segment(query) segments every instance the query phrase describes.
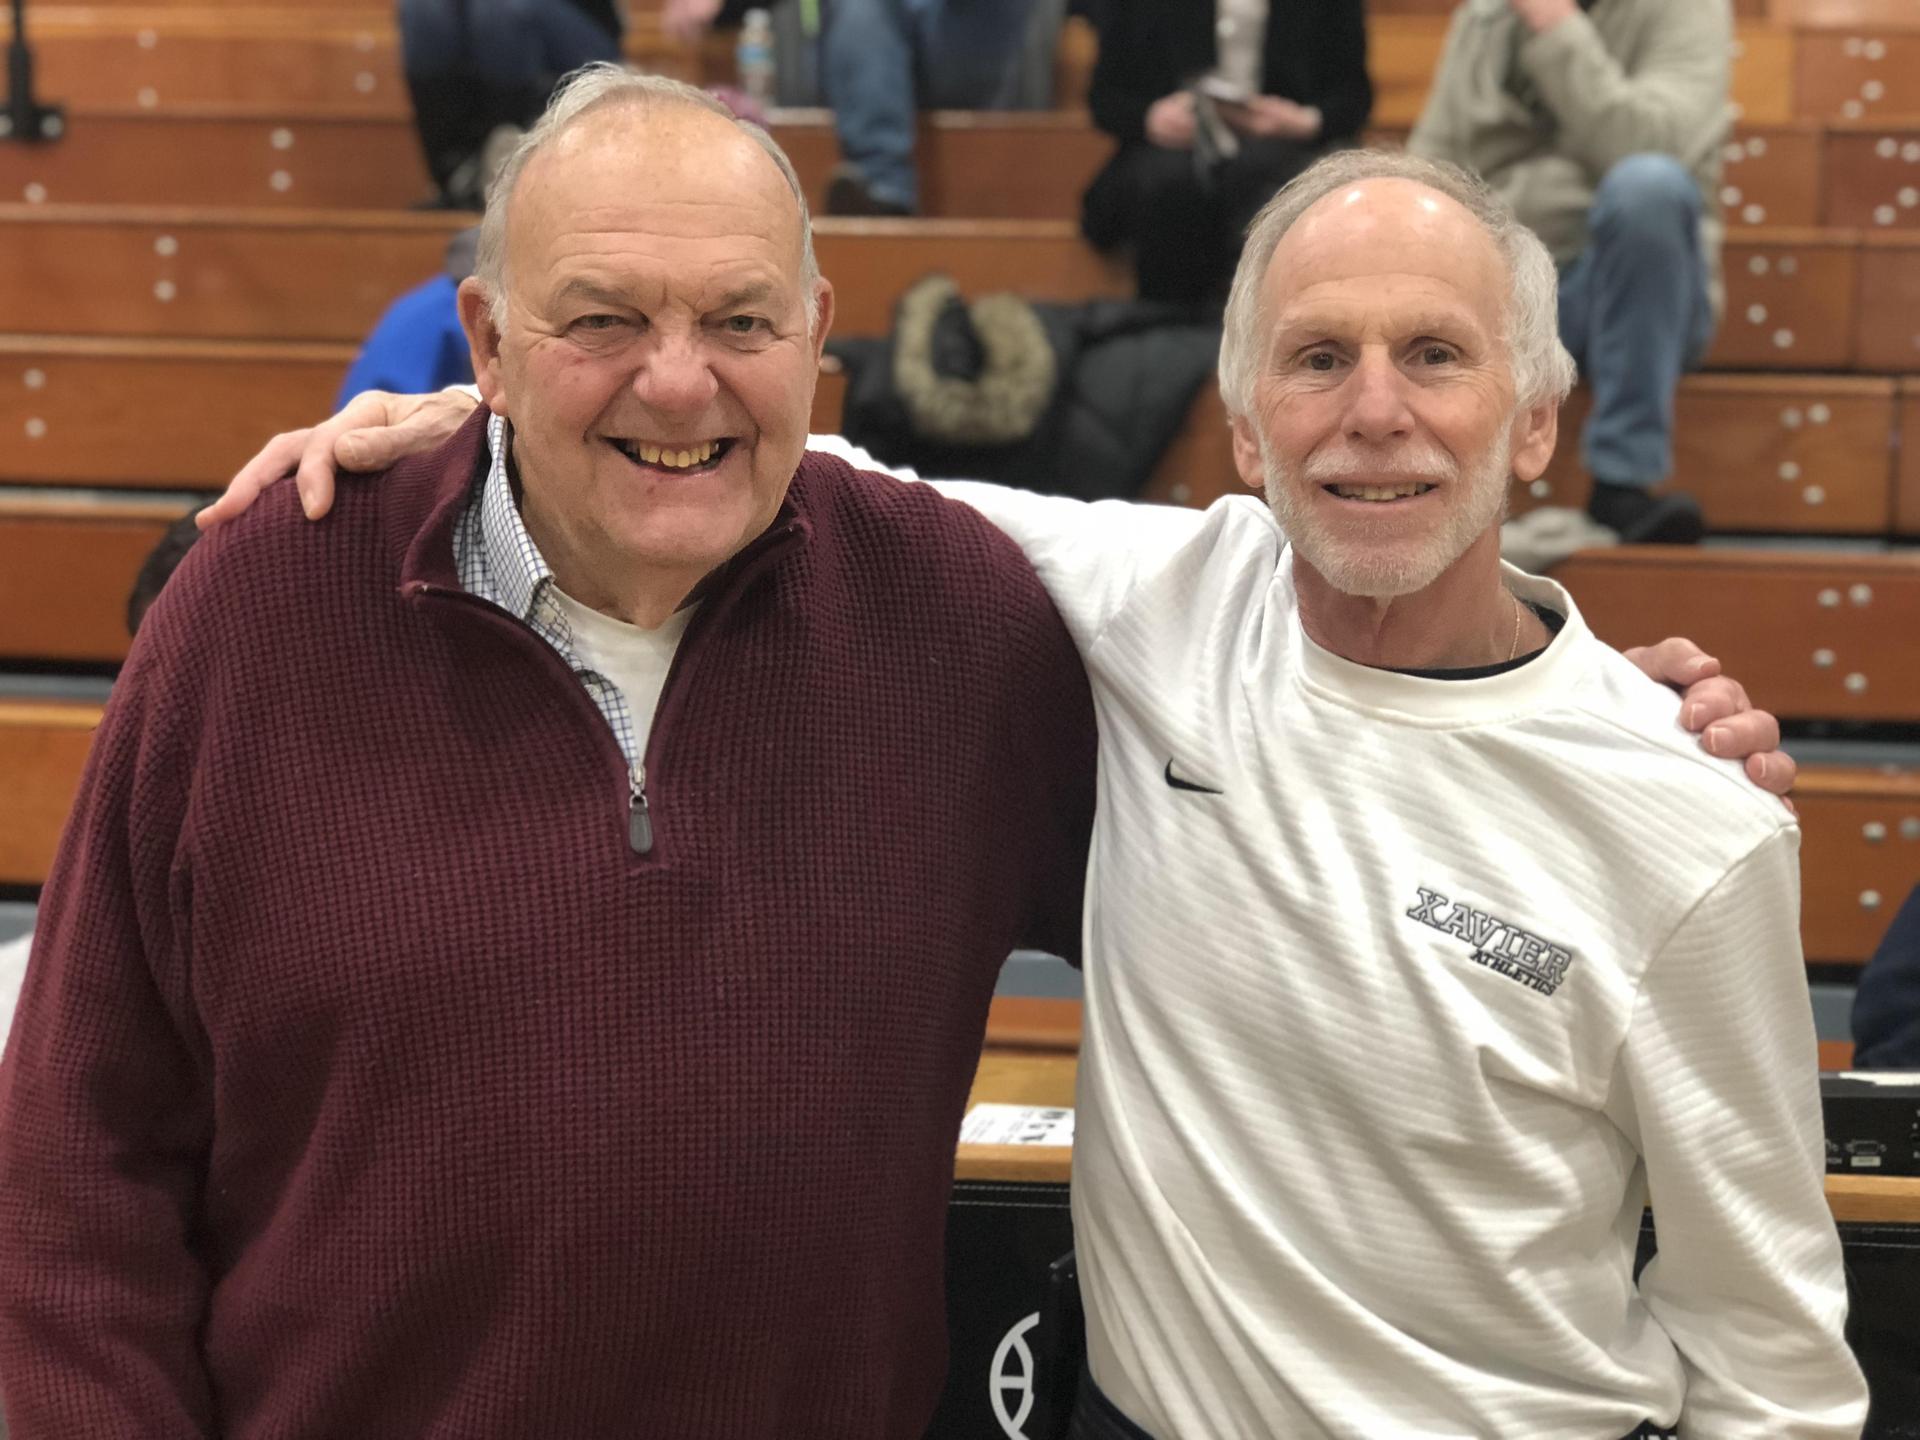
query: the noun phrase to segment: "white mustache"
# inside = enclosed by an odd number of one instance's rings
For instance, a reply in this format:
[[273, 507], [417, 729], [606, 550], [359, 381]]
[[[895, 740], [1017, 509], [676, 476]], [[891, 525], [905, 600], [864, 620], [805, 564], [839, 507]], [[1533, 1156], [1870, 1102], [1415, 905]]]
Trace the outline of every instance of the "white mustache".
[[1380, 485], [1415, 482], [1439, 484], [1457, 481], [1460, 473], [1459, 466], [1443, 452], [1430, 445], [1421, 444], [1407, 447], [1376, 458], [1340, 451], [1316, 453], [1308, 458], [1301, 470], [1302, 478], [1315, 485], [1350, 483]]

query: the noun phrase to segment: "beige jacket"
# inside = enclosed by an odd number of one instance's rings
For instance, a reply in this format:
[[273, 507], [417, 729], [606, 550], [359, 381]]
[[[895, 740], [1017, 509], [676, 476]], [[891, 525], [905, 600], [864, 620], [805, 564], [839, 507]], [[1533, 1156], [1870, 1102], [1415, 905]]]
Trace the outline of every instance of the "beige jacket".
[[1715, 313], [1720, 311], [1719, 255], [1722, 232], [1719, 197], [1722, 148], [1732, 122], [1729, 92], [1733, 34], [1731, 0], [1604, 0], [1543, 34], [1532, 34], [1506, 0], [1463, 0], [1454, 16], [1426, 107], [1408, 143], [1413, 153], [1454, 162], [1484, 177], [1566, 266], [1586, 246], [1588, 212], [1600, 179], [1616, 162], [1638, 152], [1673, 155], [1693, 172], [1706, 203], [1701, 236], [1714, 279]]

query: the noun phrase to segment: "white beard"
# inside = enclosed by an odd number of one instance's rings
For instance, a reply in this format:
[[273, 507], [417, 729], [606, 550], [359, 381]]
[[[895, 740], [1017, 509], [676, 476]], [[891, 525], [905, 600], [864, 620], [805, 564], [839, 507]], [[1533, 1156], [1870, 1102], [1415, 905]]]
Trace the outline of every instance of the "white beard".
[[[1409, 444], [1371, 464], [1341, 452], [1316, 454], [1293, 473], [1274, 455], [1264, 434], [1259, 439], [1268, 503], [1298, 555], [1341, 594], [1384, 599], [1416, 593], [1431, 585], [1505, 515], [1510, 479], [1510, 439], [1504, 431], [1460, 484], [1461, 467], [1433, 445]], [[1431, 533], [1409, 541], [1389, 534], [1370, 535], [1365, 513], [1356, 513], [1337, 527], [1318, 511], [1311, 494], [1322, 485], [1347, 481], [1383, 485], [1416, 480], [1448, 487], [1446, 507]]]

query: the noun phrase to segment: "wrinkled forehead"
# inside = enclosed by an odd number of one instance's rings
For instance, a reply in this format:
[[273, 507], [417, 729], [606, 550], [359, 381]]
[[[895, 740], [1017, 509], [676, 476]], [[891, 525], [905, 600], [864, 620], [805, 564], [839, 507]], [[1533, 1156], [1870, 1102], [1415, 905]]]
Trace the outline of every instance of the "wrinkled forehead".
[[518, 244], [536, 248], [590, 216], [603, 221], [625, 216], [636, 228], [692, 238], [707, 232], [747, 233], [761, 237], [790, 259], [796, 278], [801, 262], [803, 232], [798, 202], [773, 157], [729, 118], [692, 105], [655, 100], [650, 102], [615, 102], [579, 118], [530, 161], [516, 191], [508, 229], [509, 250]]
[[1386, 177], [1343, 187], [1312, 205], [1280, 240], [1264, 279], [1268, 316], [1278, 318], [1308, 302], [1378, 302], [1390, 293], [1419, 293], [1431, 303], [1459, 305], [1491, 329], [1498, 329], [1509, 289], [1505, 263], [1492, 236], [1472, 213], [1452, 198], [1415, 181]]

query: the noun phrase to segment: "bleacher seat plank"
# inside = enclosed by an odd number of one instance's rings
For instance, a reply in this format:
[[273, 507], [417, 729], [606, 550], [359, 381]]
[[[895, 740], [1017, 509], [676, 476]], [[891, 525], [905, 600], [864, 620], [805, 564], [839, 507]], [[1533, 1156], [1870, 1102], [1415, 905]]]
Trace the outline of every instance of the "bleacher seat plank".
[[35, 885], [43, 883], [53, 860], [58, 839], [72, 805], [100, 712], [98, 705], [65, 702], [0, 700], [0, 793], [8, 797], [0, 827], [0, 884]]
[[1836, 29], [1856, 32], [1875, 29], [1920, 30], [1920, 10], [1909, 0], [1772, 0], [1774, 23], [1802, 29]]
[[1567, 586], [1602, 639], [1621, 646], [1673, 634], [1685, 634], [1722, 660], [1728, 672], [1740, 677], [1757, 703], [1784, 717], [1902, 721], [1920, 716], [1920, 667], [1914, 663], [1914, 636], [1920, 633], [1920, 554], [1673, 547], [1623, 547], [1578, 553], [1553, 572]]
[[346, 14], [343, 21], [324, 9], [302, 12], [98, 10], [35, 6], [29, 23], [39, 92], [57, 100], [75, 120], [97, 111], [134, 108], [162, 112], [181, 106], [267, 106], [296, 113], [316, 112], [407, 120], [411, 113], [392, 16]]
[[1920, 379], [1910, 378], [1902, 382], [1902, 392], [1895, 492], [1895, 532], [1902, 535], [1920, 537]]
[[438, 272], [447, 237], [471, 218], [443, 213], [369, 212], [302, 212], [0, 205], [0, 226], [9, 263], [0, 267], [0, 333], [358, 342], [394, 297]]
[[1920, 117], [1920, 31], [1902, 31], [1880, 27], [1793, 31], [1795, 113], [1801, 118], [1829, 121], [1868, 121], [1883, 123]]
[[[923, 215], [937, 218], [1078, 219], [1081, 195], [1114, 149], [1112, 140], [1094, 127], [1082, 111], [928, 112], [921, 117], [916, 150]], [[771, 116], [773, 133], [793, 161], [816, 215], [822, 214], [828, 178], [841, 156], [828, 111], [780, 109]]]
[[[1886, 535], [1892, 526], [1891, 478], [1896, 417], [1896, 382], [1882, 378], [1742, 375], [1695, 375], [1685, 378], [1677, 395], [1673, 485], [1697, 497], [1714, 531]], [[1585, 506], [1591, 481], [1579, 462], [1579, 433], [1590, 410], [1590, 394], [1577, 389], [1562, 412], [1559, 444], [1553, 464], [1530, 492], [1515, 491], [1515, 514], [1542, 505]]]
[[1742, 226], [1816, 227], [1822, 224], [1822, 128], [1809, 122], [1791, 122], [1773, 125], [1742, 124], [1725, 147], [1720, 201], [1726, 222]]
[[432, 188], [410, 122], [402, 118], [217, 113], [183, 106], [166, 112], [116, 111], [72, 116], [66, 136], [48, 145], [0, 145], [0, 198], [31, 203], [370, 209], [401, 209], [429, 195]]
[[128, 643], [125, 624], [126, 598], [139, 568], [171, 522], [186, 511], [181, 502], [159, 499], [112, 499], [19, 497], [0, 489], [0, 657], [7, 660], [109, 662], [123, 659]]
[[1796, 54], [1796, 38], [1791, 31], [1762, 21], [1737, 25], [1730, 88], [1731, 99], [1743, 124], [1777, 124], [1797, 118], [1794, 95]]
[[1920, 229], [1920, 125], [1904, 127], [1833, 127], [1824, 133], [1824, 191], [1823, 224], [1862, 229]]
[[0, 451], [0, 480], [25, 484], [207, 489], [220, 487], [270, 434], [307, 425], [330, 412], [343, 374], [355, 354], [354, 346], [0, 336], [0, 434], [12, 438]]
[[1811, 767], [1803, 771], [1794, 793], [1802, 828], [1803, 947], [1810, 963], [1862, 963], [1871, 957], [1891, 919], [1920, 877], [1920, 771]]
[[1859, 310], [1856, 362], [1864, 370], [1909, 374], [1920, 369], [1920, 234], [1867, 234], [1860, 254], [1860, 283], [1863, 300]]
[[1370, 123], [1383, 128], [1410, 129], [1423, 109], [1446, 34], [1448, 19], [1445, 14], [1384, 14], [1371, 17], [1368, 28], [1368, 67], [1376, 95]]
[[1853, 363], [1859, 236], [1846, 230], [1730, 230], [1723, 254], [1727, 306], [1706, 363], [1715, 368], [1813, 370], [1849, 368]]

